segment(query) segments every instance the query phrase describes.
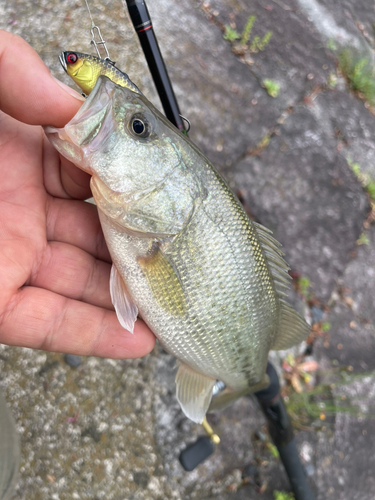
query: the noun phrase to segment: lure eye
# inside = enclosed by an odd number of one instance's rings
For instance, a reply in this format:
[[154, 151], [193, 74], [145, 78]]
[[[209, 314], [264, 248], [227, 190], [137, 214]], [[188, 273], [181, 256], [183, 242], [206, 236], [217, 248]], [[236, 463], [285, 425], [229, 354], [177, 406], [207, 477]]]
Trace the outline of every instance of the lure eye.
[[132, 117], [130, 121], [130, 128], [132, 133], [136, 136], [142, 138], [146, 138], [150, 136], [152, 129], [151, 125], [145, 116], [137, 114]]
[[66, 57], [66, 59], [69, 64], [73, 64], [77, 61], [78, 57], [74, 52], [69, 53]]

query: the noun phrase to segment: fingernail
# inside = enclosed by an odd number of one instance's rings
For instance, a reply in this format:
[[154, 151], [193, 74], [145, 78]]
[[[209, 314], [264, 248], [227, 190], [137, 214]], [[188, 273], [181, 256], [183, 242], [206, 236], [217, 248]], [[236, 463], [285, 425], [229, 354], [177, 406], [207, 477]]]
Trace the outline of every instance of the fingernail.
[[54, 77], [53, 78], [60, 87], [70, 95], [75, 98], [81, 101], [86, 101], [84, 100], [86, 99], [73, 89], [68, 86], [64, 83]]

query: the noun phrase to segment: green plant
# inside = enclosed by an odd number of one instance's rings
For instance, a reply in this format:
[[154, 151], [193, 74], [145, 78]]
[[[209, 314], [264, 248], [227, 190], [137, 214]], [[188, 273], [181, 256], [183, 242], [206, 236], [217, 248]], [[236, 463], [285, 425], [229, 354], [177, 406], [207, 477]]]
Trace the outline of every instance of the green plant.
[[330, 50], [335, 51], [337, 50], [337, 46], [336, 43], [334, 39], [330, 39], [327, 44], [327, 48]]
[[279, 458], [279, 453], [277, 448], [273, 443], [269, 442], [267, 442], [266, 446], [267, 448], [270, 452], [274, 458]]
[[245, 45], [248, 43], [250, 36], [256, 17], [255, 15], [251, 15], [248, 19], [244, 29], [241, 35], [241, 42], [240, 40], [241, 45]]
[[274, 500], [294, 500], [295, 497], [294, 496], [292, 493], [288, 493], [283, 491], [278, 491], [276, 490], [272, 493], [274, 493]]
[[238, 33], [237, 30], [226, 24], [224, 28], [225, 29], [223, 38], [233, 44], [236, 40], [240, 40], [239, 44], [241, 48], [241, 51], [248, 49], [250, 52], [254, 52], [263, 51], [268, 44], [272, 36], [272, 32], [268, 30], [262, 39], [257, 35], [253, 39], [249, 47], [247, 45], [250, 41], [252, 30], [256, 19], [256, 15], [250, 15], [241, 34]]
[[229, 26], [230, 25], [225, 25], [225, 31], [223, 37], [223, 38], [231, 43], [240, 38], [240, 34], [234, 29]]
[[269, 79], [265, 79], [263, 82], [263, 84], [267, 91], [270, 96], [276, 98], [280, 90], [280, 84], [273, 80]]
[[250, 51], [252, 52], [263, 51], [268, 44], [272, 36], [272, 32], [271, 31], [267, 31], [263, 38], [261, 40], [259, 36], [255, 36], [253, 41], [250, 46]]
[[[340, 412], [363, 418], [364, 416], [361, 407], [361, 401], [357, 399], [356, 403], [346, 396], [341, 396], [342, 404], [336, 404], [332, 392], [335, 387], [346, 386], [351, 384], [357, 380], [370, 376], [368, 373], [358, 374], [351, 374], [353, 368], [349, 366], [336, 369], [332, 369], [325, 372], [320, 372], [320, 375], [327, 375], [330, 379], [335, 378], [335, 383], [322, 383], [309, 390], [306, 386], [302, 392], [295, 392], [290, 384], [283, 391], [284, 399], [287, 410], [292, 419], [293, 423], [296, 427], [305, 428], [313, 423], [317, 428], [317, 421], [326, 421], [327, 417], [333, 416]], [[371, 419], [374, 412], [374, 407], [369, 407], [366, 412], [366, 417]]]
[[331, 328], [331, 324], [328, 322], [323, 322], [321, 325], [321, 329], [323, 333], [329, 332]]
[[354, 174], [360, 182], [362, 186], [369, 196], [372, 202], [375, 202], [375, 180], [371, 178], [369, 174], [362, 172], [359, 164], [354, 162], [349, 158], [347, 158], [348, 165], [351, 167]]
[[358, 245], [369, 245], [370, 243], [370, 241], [368, 235], [364, 232], [363, 231], [357, 240], [356, 243]]
[[331, 72], [328, 77], [328, 79], [327, 83], [329, 87], [334, 88], [337, 84], [338, 78], [337, 80], [337, 75], [335, 73]]
[[368, 57], [362, 55], [357, 51], [350, 49], [345, 49], [338, 56], [340, 70], [347, 79], [352, 89], [362, 93], [364, 97], [371, 105], [375, 105], [375, 68], [370, 55]]
[[309, 278], [304, 276], [300, 276], [297, 281], [297, 287], [299, 292], [306, 298], [308, 294], [309, 289], [311, 286], [311, 282]]

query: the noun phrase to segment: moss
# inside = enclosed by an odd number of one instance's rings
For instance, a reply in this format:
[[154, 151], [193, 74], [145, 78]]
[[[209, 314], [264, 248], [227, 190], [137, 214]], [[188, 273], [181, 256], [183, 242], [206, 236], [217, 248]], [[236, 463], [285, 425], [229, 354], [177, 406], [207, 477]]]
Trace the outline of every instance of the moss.
[[263, 51], [268, 44], [272, 36], [272, 32], [271, 31], [267, 31], [267, 32], [261, 40], [259, 36], [254, 37], [254, 39], [251, 45], [250, 46], [250, 51], [252, 52]]
[[225, 31], [223, 37], [226, 40], [230, 42], [234, 42], [236, 40], [240, 38], [240, 34], [234, 29], [229, 26], [230, 25], [225, 25]]
[[251, 15], [248, 19], [244, 29], [241, 35], [241, 42], [239, 42], [243, 45], [246, 45], [248, 42], [250, 38], [251, 33], [256, 17], [255, 15]]
[[240, 52], [247, 50], [251, 52], [256, 52], [263, 51], [268, 44], [272, 36], [272, 32], [267, 30], [266, 34], [262, 37], [255, 35], [251, 42], [251, 35], [256, 18], [256, 15], [250, 15], [241, 34], [238, 33], [236, 29], [229, 25], [225, 25], [223, 38], [233, 44], [238, 40], [240, 40], [239, 45], [237, 42], [237, 50], [239, 46], [241, 48]]
[[323, 333], [329, 332], [331, 328], [331, 324], [328, 322], [323, 322], [321, 325], [321, 329]]
[[364, 232], [363, 231], [357, 240], [356, 243], [358, 245], [369, 245], [370, 243], [370, 241], [368, 235]]
[[358, 163], [354, 162], [349, 158], [347, 158], [347, 163], [351, 168], [354, 174], [357, 178], [368, 195], [371, 201], [375, 203], [375, 180], [371, 178], [369, 174], [362, 172], [360, 165]]
[[297, 282], [299, 292], [305, 297], [307, 297], [309, 290], [309, 289], [311, 286], [311, 282], [309, 278], [304, 276], [300, 276], [298, 279], [298, 284]]
[[265, 79], [263, 82], [263, 84], [267, 91], [270, 96], [275, 98], [279, 94], [280, 88], [280, 84], [273, 80], [269, 79]]
[[278, 491], [276, 490], [272, 493], [274, 493], [274, 500], [294, 500], [295, 497], [294, 496], [292, 493], [288, 493], [283, 491]]
[[355, 91], [360, 92], [371, 105], [375, 105], [375, 68], [371, 59], [371, 56], [363, 56], [357, 51], [350, 49], [345, 49], [338, 56], [340, 70], [347, 79], [351, 88]]

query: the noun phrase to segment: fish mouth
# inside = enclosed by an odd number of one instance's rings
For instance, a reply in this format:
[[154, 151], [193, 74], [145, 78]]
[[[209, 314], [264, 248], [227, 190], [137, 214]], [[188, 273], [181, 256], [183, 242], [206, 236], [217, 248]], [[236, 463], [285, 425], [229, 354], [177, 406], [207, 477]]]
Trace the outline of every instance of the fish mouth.
[[58, 57], [61, 64], [65, 72], [67, 72], [67, 65], [65, 59], [65, 55], [64, 50]]

